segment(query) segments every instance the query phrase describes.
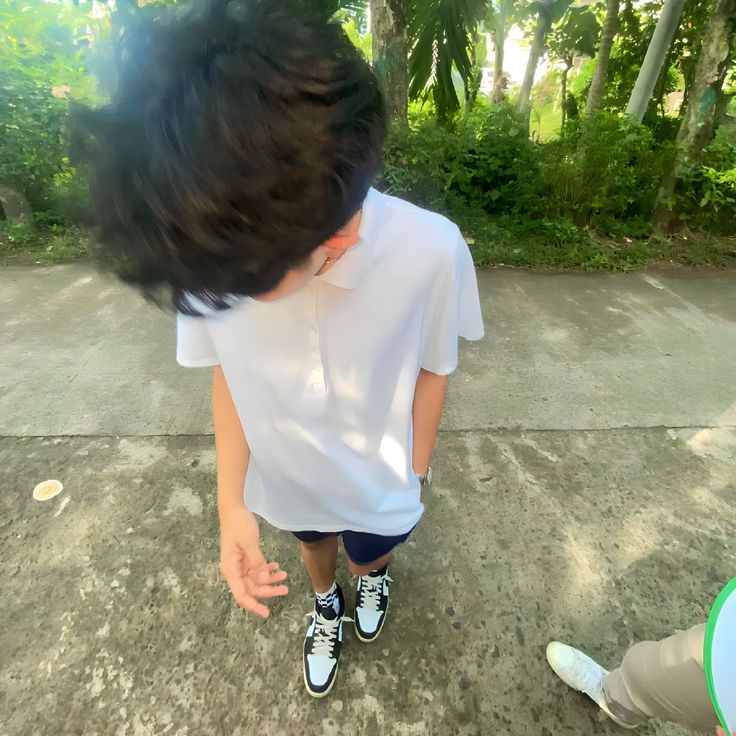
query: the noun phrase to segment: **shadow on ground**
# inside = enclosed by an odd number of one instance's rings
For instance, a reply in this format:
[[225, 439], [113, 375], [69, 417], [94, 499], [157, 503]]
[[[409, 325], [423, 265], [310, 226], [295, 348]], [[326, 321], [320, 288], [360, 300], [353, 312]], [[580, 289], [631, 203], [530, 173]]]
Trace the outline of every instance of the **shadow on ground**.
[[[3, 596], [0, 605], [0, 707], [3, 734], [221, 734], [406, 736], [608, 734], [617, 732], [583, 698], [561, 686], [546, 665], [543, 648], [551, 637], [577, 643], [611, 666], [635, 640], [660, 637], [703, 620], [718, 589], [736, 570], [734, 540], [736, 429], [707, 430], [630, 429], [574, 432], [451, 431], [442, 433], [425, 518], [394, 564], [391, 619], [377, 643], [364, 646], [348, 631], [338, 684], [327, 699], [315, 702], [304, 693], [299, 652], [311, 598], [291, 535], [263, 527], [264, 546], [291, 574], [291, 595], [276, 605], [270, 620], [262, 624], [235, 609], [219, 576], [213, 490], [214, 460], [211, 437], [122, 438], [1, 438], [0, 463], [5, 477], [0, 504]], [[30, 498], [34, 482], [56, 476], [66, 485], [62, 495], [43, 504]], [[673, 736], [684, 732], [673, 726], [651, 725], [640, 733]], [[344, 563], [339, 578], [349, 583]]]

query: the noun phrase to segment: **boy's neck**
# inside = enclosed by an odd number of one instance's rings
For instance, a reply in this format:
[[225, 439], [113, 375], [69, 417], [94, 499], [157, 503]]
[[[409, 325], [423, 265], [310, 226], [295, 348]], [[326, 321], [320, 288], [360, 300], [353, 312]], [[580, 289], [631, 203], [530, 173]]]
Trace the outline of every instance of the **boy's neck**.
[[[341, 239], [353, 240], [357, 234], [360, 226], [362, 215], [362, 207], [351, 219], [328, 243], [332, 241], [337, 245]], [[315, 275], [322, 275], [337, 263], [340, 259], [352, 246], [352, 244], [345, 247], [327, 247], [327, 257], [323, 265]]]

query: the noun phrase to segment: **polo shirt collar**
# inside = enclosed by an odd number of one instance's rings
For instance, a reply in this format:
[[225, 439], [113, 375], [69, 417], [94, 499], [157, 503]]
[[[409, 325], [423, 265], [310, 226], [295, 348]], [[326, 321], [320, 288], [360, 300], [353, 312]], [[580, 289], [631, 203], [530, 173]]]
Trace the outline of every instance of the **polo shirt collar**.
[[350, 247], [340, 259], [324, 274], [314, 277], [322, 281], [344, 289], [356, 289], [372, 265], [375, 247], [375, 229], [378, 223], [380, 203], [380, 195], [375, 189], [370, 188], [364, 201], [362, 211], [361, 220], [358, 231], [359, 238], [356, 244]]

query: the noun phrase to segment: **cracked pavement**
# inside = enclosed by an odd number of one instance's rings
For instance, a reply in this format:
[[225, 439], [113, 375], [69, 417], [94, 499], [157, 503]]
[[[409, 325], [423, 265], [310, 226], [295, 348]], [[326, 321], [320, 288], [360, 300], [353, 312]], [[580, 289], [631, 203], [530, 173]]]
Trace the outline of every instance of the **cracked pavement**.
[[[544, 646], [553, 637], [581, 646], [607, 666], [614, 666], [630, 644], [703, 621], [718, 590], [736, 571], [736, 272], [664, 270], [630, 274], [559, 274], [504, 270], [479, 272], [488, 337], [463, 346], [461, 364], [451, 383], [424, 520], [394, 561], [391, 617], [378, 642], [366, 646], [348, 631], [337, 685], [323, 702], [307, 697], [301, 681], [301, 642], [311, 601], [296, 545], [289, 534], [262, 526], [265, 548], [291, 575], [291, 593], [275, 605], [268, 623], [248, 618], [234, 606], [219, 575], [207, 370], [184, 369], [175, 365], [173, 319], [83, 264], [0, 270], [0, 618], [0, 734], [251, 734], [469, 735], [612, 734], [619, 730], [555, 678], [544, 660]], [[33, 485], [49, 477], [63, 481], [64, 492], [46, 503], [32, 500]], [[672, 725], [651, 724], [640, 733], [677, 736], [685, 732]], [[349, 583], [343, 560], [338, 575]]]

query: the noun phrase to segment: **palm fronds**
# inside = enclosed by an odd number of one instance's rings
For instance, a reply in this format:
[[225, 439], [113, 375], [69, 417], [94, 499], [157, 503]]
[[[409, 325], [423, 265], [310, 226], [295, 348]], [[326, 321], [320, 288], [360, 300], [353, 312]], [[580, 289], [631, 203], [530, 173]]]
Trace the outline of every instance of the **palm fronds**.
[[472, 73], [472, 35], [481, 19], [487, 14], [486, 0], [408, 0], [409, 68], [410, 81], [409, 94], [412, 99], [425, 99], [432, 96], [439, 118], [446, 118], [461, 106], [452, 78], [453, 68], [457, 70], [463, 82], [467, 82]]

